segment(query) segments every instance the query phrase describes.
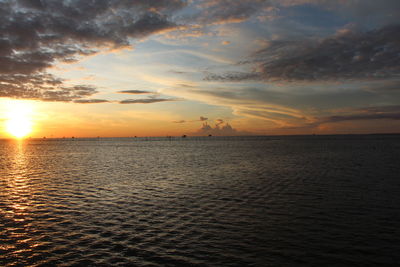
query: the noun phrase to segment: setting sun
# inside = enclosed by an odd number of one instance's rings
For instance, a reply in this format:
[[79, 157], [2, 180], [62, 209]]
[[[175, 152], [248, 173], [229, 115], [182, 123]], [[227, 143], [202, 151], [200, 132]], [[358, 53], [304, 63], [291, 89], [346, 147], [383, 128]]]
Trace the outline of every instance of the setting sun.
[[32, 106], [30, 103], [23, 101], [13, 101], [8, 104], [7, 111], [6, 131], [11, 135], [16, 138], [23, 138], [32, 132], [33, 125], [31, 116], [32, 114]]

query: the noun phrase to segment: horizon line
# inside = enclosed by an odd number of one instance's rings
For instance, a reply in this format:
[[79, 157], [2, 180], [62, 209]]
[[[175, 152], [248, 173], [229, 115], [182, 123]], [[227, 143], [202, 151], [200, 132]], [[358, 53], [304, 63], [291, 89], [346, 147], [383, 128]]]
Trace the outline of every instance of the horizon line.
[[121, 139], [152, 138], [163, 138], [170, 139], [174, 138], [178, 139], [191, 138], [202, 138], [219, 137], [217, 138], [225, 137], [223, 138], [230, 137], [285, 137], [308, 136], [353, 136], [360, 135], [358, 136], [375, 135], [400, 135], [400, 131], [399, 133], [346, 133], [324, 134], [279, 134], [257, 135], [193, 135], [171, 136], [112, 136], [108, 137], [104, 136], [104, 137], [100, 136], [82, 137], [77, 136], [65, 137], [46, 137], [48, 136], [40, 137], [13, 138], [11, 137], [0, 138], [0, 140], [20, 140], [18, 141], [27, 140], [60, 140], [89, 139], [108, 139], [117, 138]]

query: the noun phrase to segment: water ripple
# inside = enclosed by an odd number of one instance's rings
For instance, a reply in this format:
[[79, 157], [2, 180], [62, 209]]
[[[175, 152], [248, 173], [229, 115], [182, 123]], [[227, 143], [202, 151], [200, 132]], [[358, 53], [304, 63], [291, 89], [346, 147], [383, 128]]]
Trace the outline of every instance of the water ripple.
[[397, 225], [400, 220], [400, 136], [345, 136], [341, 137], [305, 137], [191, 138], [173, 141], [160, 139], [51, 140], [0, 141], [0, 266], [276, 266], [301, 266], [400, 265], [400, 231]]

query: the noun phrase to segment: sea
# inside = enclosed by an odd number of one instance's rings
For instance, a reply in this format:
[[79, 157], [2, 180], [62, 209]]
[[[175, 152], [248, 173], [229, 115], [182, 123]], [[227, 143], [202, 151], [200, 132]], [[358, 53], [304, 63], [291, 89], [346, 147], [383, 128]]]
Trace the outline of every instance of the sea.
[[379, 135], [207, 137], [52, 139], [0, 140], [0, 266], [400, 266], [400, 135]]

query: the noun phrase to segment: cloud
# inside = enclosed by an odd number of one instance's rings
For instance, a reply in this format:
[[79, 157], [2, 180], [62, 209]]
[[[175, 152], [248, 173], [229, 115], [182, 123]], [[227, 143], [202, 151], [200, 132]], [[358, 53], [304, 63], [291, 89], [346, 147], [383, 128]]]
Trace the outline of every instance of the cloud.
[[169, 70], [168, 72], [175, 74], [185, 74], [190, 73], [186, 71], [174, 70]]
[[194, 122], [198, 122], [207, 121], [208, 119], [208, 118], [201, 116], [200, 117], [198, 120], [192, 120], [186, 121], [188, 120], [183, 120], [173, 121], [173, 123], [179, 123]]
[[193, 120], [189, 122], [200, 122], [198, 121], [203, 122], [208, 120], [208, 118], [201, 116], [200, 116], [198, 120]]
[[251, 135], [251, 133], [249, 132], [239, 131], [235, 129], [228, 123], [227, 123], [221, 127], [220, 128], [220, 124], [215, 126], [215, 127], [210, 126], [206, 121], [199, 130], [194, 133], [194, 135], [203, 135], [224, 136], [232, 136], [247, 135]]
[[342, 110], [337, 111], [335, 115], [324, 116], [316, 117], [311, 120], [300, 125], [294, 126], [285, 126], [279, 128], [283, 129], [310, 129], [319, 128], [324, 125], [334, 123], [339, 123], [349, 121], [363, 121], [386, 120], [393, 120], [397, 121], [400, 120], [400, 105], [390, 105], [388, 106], [380, 106], [357, 108], [353, 108]]
[[283, 41], [271, 41], [267, 47], [257, 52], [250, 61], [258, 65], [254, 72], [233, 72], [219, 75], [207, 73], [205, 80], [228, 81], [233, 82], [253, 80], [261, 80], [269, 82], [280, 81], [294, 82], [299, 81], [319, 81], [358, 80], [373, 80], [399, 77], [400, 73], [400, 25], [392, 25], [366, 32], [357, 32], [351, 31], [321, 40]]
[[[271, 21], [279, 18], [290, 19], [287, 14], [280, 12], [281, 10], [288, 9], [298, 6], [314, 7], [327, 12], [342, 16], [346, 16], [352, 21], [358, 23], [371, 24], [377, 27], [393, 23], [398, 23], [400, 4], [398, 0], [387, 0], [383, 1], [369, 0], [351, 0], [347, 1], [339, 0], [243, 0], [239, 1], [225, 0], [202, 0], [200, 1], [192, 1], [193, 5], [191, 5], [194, 14], [185, 20], [187, 23], [197, 27], [194, 29], [199, 32], [198, 25], [206, 26], [211, 25], [217, 25], [233, 23], [239, 23], [253, 19], [256, 19], [262, 22], [269, 20]], [[276, 14], [285, 14], [284, 18]]]
[[111, 102], [109, 100], [99, 99], [77, 99], [79, 100], [75, 100], [74, 103], [85, 104], [92, 104], [103, 103], [107, 103]]
[[361, 108], [354, 110], [352, 114], [338, 115], [323, 117], [318, 119], [317, 124], [328, 123], [338, 122], [342, 121], [363, 120], [376, 120], [385, 119], [396, 120], [400, 120], [400, 106], [396, 105], [386, 106], [369, 107]]
[[129, 99], [123, 100], [118, 103], [122, 104], [147, 104], [161, 102], [177, 101], [177, 99], [163, 98], [149, 98], [145, 99]]
[[253, 88], [249, 87], [237, 88], [230, 88], [218, 87], [213, 90], [204, 88], [200, 90], [188, 90], [186, 93], [193, 94], [192, 98], [203, 99], [206, 101], [213, 103], [218, 103], [221, 105], [225, 105], [233, 107], [247, 107], [245, 108], [254, 110], [260, 108], [265, 111], [268, 110], [268, 111], [292, 116], [298, 116], [296, 109], [284, 107], [284, 103], [291, 102], [287, 104], [292, 104], [291, 101], [297, 101], [300, 95], [291, 95], [293, 94], [278, 91], [274, 91], [267, 88]]
[[323, 123], [336, 122], [344, 121], [357, 120], [372, 120], [383, 119], [400, 120], [400, 112], [395, 113], [368, 114], [356, 114], [352, 115], [336, 116], [332, 116], [324, 118], [322, 120], [319, 124]]
[[241, 72], [233, 71], [235, 72], [230, 72], [222, 74], [218, 74], [207, 72], [203, 73], [205, 74], [204, 80], [207, 81], [211, 81], [232, 82], [253, 81], [263, 80], [262, 79], [261, 73], [257, 72]]
[[217, 121], [216, 126], [218, 126], [224, 123], [224, 120], [220, 119], [218, 119], [217, 118], [216, 123]]
[[359, 111], [369, 113], [375, 113], [379, 114], [386, 113], [395, 112], [399, 112], [400, 114], [400, 105], [392, 105], [388, 106], [384, 106], [366, 107], [358, 109]]
[[386, 0], [382, 1], [370, 0], [364, 0], [360, 1], [356, 0], [342, 1], [344, 0], [274, 0], [274, 3], [278, 1], [280, 5], [286, 6], [295, 5], [312, 4], [344, 16], [348, 16], [352, 18], [354, 22], [365, 24], [373, 24], [377, 26], [380, 26], [393, 23], [398, 23], [399, 19], [400, 2], [397, 0]]
[[351, 17], [354, 21], [361, 22], [373, 22], [380, 26], [391, 23], [397, 23], [399, 18], [398, 12], [400, 5], [398, 0], [387, 0], [383, 1], [369, 0], [361, 0], [363, 1], [353, 0], [346, 1], [340, 0], [243, 0], [239, 1], [225, 0], [204, 0], [200, 1], [193, 1], [193, 7], [195, 11], [193, 16], [189, 17], [188, 21], [203, 25], [214, 25], [243, 22], [251, 19], [256, 18], [262, 21], [280, 18], [274, 13], [282, 9], [305, 5], [312, 5], [330, 12]]
[[233, 23], [239, 23], [245, 21], [264, 8], [271, 5], [270, 1], [260, 0], [243, 0], [239, 1], [223, 0], [207, 0], [205, 1], [201, 1], [198, 7], [200, 11], [195, 17], [195, 21], [201, 24], [212, 24], [210, 25]]
[[[91, 55], [105, 49], [121, 49], [130, 45], [130, 38], [141, 38], [154, 33], [175, 29], [177, 25], [169, 19], [171, 14], [185, 6], [187, 2], [178, 0], [168, 1], [148, 1], [140, 0], [136, 1], [116, 0], [104, 1], [100, 0], [92, 1], [81, 0], [69, 1], [60, 1], [42, 0], [38, 1], [18, 0], [6, 0], [0, 2], [0, 84], [9, 84], [7, 88], [1, 86], [0, 96], [40, 99], [48, 101], [70, 101], [79, 98], [79, 90], [72, 87], [68, 88], [64, 85], [62, 80], [48, 77], [46, 70], [59, 62], [73, 62], [84, 56]], [[30, 88], [33, 82], [39, 89]], [[20, 81], [16, 77], [21, 77]], [[44, 80], [39, 79], [44, 76]]]
[[140, 90], [125, 90], [123, 91], [118, 91], [118, 93], [129, 94], [152, 94], [155, 92]]
[[382, 93], [391, 93], [400, 92], [400, 80], [398, 79], [395, 79], [391, 80], [387, 80], [383, 82], [371, 82], [367, 84], [369, 85], [364, 86], [364, 89], [368, 91]]
[[[388, 92], [376, 86], [383, 84], [375, 82], [371, 85], [369, 81], [364, 83], [338, 84], [325, 85], [317, 84], [300, 86], [294, 83], [288, 86], [261, 85], [257, 88], [242, 86], [233, 87], [230, 83], [223, 87], [192, 89], [187, 88], [185, 98], [201, 101], [212, 104], [229, 107], [234, 115], [240, 117], [245, 117], [250, 120], [254, 119], [258, 121], [260, 125], [255, 127], [273, 129], [299, 129], [303, 127], [308, 129], [335, 120], [361, 120], [365, 121], [372, 120], [395, 119], [399, 111], [395, 108], [400, 99], [400, 90], [394, 87]], [[385, 103], [385, 110], [383, 107], [353, 108], [372, 105], [372, 103]], [[221, 121], [215, 121], [218, 125]]]
[[[326, 132], [327, 129], [329, 132], [344, 133], [342, 132], [348, 133], [347, 129], [353, 129], [353, 132], [361, 132], [365, 133], [378, 132], [377, 129], [387, 129], [383, 132], [398, 132], [400, 117], [400, 106], [393, 105], [391, 106], [382, 106], [358, 108], [354, 108], [340, 111], [332, 112], [330, 113], [336, 113], [336, 115], [332, 115], [316, 117], [302, 122], [302, 123], [287, 124], [277, 125], [268, 129], [270, 133], [287, 133], [291, 131], [296, 134], [299, 133], [305, 133]], [[363, 129], [363, 125], [370, 125], [373, 127]], [[380, 125], [380, 127], [374, 127], [374, 125]], [[351, 123], [346, 125], [346, 121]], [[387, 122], [388, 120], [392, 120], [392, 122]]]
[[195, 86], [188, 84], [176, 84], [180, 87], [189, 88], [195, 88]]
[[64, 85], [63, 80], [57, 78], [49, 74], [43, 73], [38, 73], [36, 74], [0, 74], [0, 97], [19, 98], [31, 99], [47, 101], [62, 101], [67, 102], [90, 96], [97, 92], [96, 88], [90, 86], [82, 85], [68, 86]]

